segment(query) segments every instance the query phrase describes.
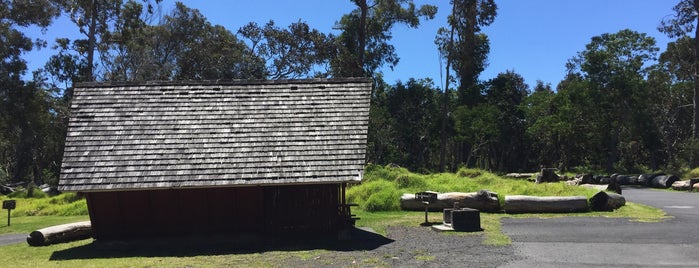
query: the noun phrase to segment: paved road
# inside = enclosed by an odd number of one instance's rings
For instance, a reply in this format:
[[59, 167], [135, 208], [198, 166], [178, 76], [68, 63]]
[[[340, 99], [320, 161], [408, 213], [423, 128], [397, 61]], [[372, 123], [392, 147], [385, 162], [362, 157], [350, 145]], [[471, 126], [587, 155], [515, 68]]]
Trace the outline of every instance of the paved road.
[[0, 246], [21, 243], [26, 241], [27, 235], [28, 234], [10, 234], [8, 235], [0, 235]]
[[522, 259], [508, 264], [506, 267], [688, 267], [699, 267], [699, 193], [672, 192], [649, 189], [625, 188], [622, 193], [628, 201], [645, 204], [663, 209], [674, 218], [658, 223], [647, 223], [633, 222], [626, 219], [615, 219], [576, 217], [553, 219], [503, 219], [503, 231], [512, 238], [515, 251]]

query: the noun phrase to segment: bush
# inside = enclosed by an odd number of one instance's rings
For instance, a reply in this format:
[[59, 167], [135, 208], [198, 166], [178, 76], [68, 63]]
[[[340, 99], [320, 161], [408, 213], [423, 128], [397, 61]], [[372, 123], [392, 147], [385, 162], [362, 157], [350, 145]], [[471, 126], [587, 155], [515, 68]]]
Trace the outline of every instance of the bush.
[[478, 177], [482, 175], [482, 173], [480, 170], [474, 169], [464, 168], [460, 168], [457, 172], [457, 176], [462, 177], [474, 178]]
[[695, 178], [699, 178], [699, 167], [695, 168], [686, 173], [683, 177], [687, 179]]
[[23, 188], [8, 195], [7, 196], [11, 198], [34, 198], [39, 199], [46, 198], [49, 196], [48, 195], [36, 187], [30, 187], [32, 194], [28, 196], [28, 190]]
[[400, 194], [396, 191], [382, 191], [374, 194], [369, 197], [366, 201], [363, 207], [365, 211], [373, 212], [380, 211], [391, 211], [399, 209], [399, 202]]

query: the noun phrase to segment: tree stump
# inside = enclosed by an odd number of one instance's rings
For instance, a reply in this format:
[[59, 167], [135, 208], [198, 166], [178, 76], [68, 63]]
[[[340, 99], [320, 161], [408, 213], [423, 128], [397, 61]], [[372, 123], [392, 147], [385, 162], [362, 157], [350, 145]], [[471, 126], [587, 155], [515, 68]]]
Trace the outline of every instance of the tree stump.
[[560, 181], [560, 177], [556, 174], [555, 173], [555, 169], [553, 168], [542, 168], [541, 171], [539, 175], [537, 175], [536, 182], [537, 184], [545, 182], [556, 182]]
[[504, 208], [506, 213], [514, 214], [515, 213], [560, 213], [581, 212], [585, 212], [589, 211], [588, 201], [586, 197], [582, 196], [570, 196], [560, 197], [556, 196], [544, 197], [535, 196], [514, 195], [510, 196], [506, 196]]
[[452, 224], [452, 228], [456, 231], [469, 232], [482, 231], [480, 224], [480, 213], [477, 209], [473, 209], [464, 208], [451, 211]]

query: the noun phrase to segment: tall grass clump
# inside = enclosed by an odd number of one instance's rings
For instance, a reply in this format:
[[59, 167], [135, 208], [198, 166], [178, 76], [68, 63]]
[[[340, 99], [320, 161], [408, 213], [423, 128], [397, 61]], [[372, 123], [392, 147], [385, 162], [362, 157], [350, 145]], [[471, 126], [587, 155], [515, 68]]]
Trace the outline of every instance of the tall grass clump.
[[365, 171], [365, 178], [362, 184], [352, 186], [347, 192], [348, 202], [359, 204], [361, 208], [367, 211], [394, 211], [400, 209], [400, 196], [405, 193], [411, 194], [422, 191], [453, 192], [476, 192], [480, 190], [488, 190], [498, 193], [501, 202], [504, 202], [504, 195], [564, 196], [582, 195], [589, 198], [598, 191], [590, 189], [565, 185], [563, 182], [555, 183], [535, 184], [525, 180], [504, 178], [490, 172], [477, 169], [461, 168], [455, 173], [415, 174], [402, 167], [391, 166], [369, 165]]
[[74, 193], [65, 193], [50, 197], [45, 194], [42, 196], [38, 196], [35, 192], [33, 197], [26, 197], [26, 193], [16, 192], [7, 196], [0, 196], [0, 201], [10, 199], [16, 200], [16, 209], [11, 211], [12, 217], [31, 216], [69, 216], [88, 215], [87, 205], [84, 198]]

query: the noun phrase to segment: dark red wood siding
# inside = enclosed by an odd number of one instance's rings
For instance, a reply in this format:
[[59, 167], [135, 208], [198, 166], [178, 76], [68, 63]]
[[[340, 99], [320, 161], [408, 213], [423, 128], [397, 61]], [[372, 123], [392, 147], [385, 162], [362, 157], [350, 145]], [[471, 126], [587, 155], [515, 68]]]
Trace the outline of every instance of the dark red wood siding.
[[340, 186], [333, 184], [315, 185], [248, 187], [196, 189], [179, 189], [109, 192], [98, 192], [86, 193], [95, 239], [118, 239], [136, 237], [225, 233], [259, 233], [282, 234], [323, 233], [336, 231], [342, 224], [343, 218], [338, 211]]

